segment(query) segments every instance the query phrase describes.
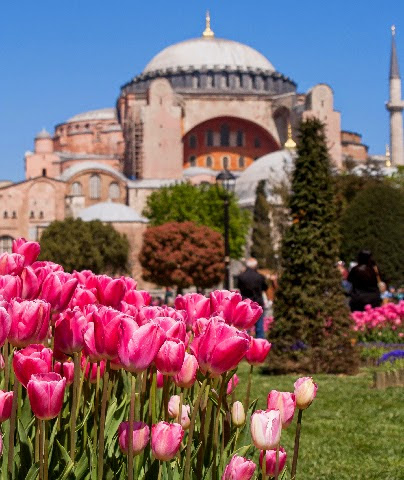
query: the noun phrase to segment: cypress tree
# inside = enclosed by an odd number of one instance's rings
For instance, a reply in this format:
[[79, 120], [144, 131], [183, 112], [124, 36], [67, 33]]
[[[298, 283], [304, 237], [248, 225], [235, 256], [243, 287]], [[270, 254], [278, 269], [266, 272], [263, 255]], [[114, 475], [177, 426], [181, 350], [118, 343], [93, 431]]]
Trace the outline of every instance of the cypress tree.
[[274, 257], [273, 253], [270, 222], [269, 215], [269, 205], [266, 198], [265, 185], [265, 180], [260, 180], [256, 189], [256, 197], [254, 206], [252, 240], [251, 253], [252, 257], [256, 258], [258, 262], [259, 268], [273, 268]]
[[282, 246], [282, 272], [274, 306], [275, 323], [270, 333], [270, 340], [273, 344], [269, 364], [269, 370], [280, 372], [354, 372], [357, 364], [357, 355], [351, 343], [350, 316], [341, 285], [341, 277], [336, 267], [339, 254], [339, 235], [329, 157], [323, 127], [318, 119], [310, 119], [301, 123], [297, 157], [292, 179], [292, 193], [289, 200], [291, 223], [284, 236]]

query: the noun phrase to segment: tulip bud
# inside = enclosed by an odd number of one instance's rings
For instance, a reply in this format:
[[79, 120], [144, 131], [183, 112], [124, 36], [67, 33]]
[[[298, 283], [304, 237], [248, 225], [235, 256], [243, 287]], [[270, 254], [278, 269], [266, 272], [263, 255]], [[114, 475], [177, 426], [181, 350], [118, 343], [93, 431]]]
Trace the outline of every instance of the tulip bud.
[[64, 310], [69, 303], [77, 286], [78, 280], [68, 273], [58, 271], [54, 272], [50, 272], [43, 281], [40, 297], [50, 303], [53, 309], [60, 311]]
[[245, 458], [235, 455], [226, 467], [221, 480], [251, 480], [255, 472], [256, 466], [254, 462]]
[[68, 309], [61, 313], [55, 325], [54, 341], [56, 349], [66, 354], [71, 355], [82, 350], [84, 346], [84, 332], [88, 324], [86, 318], [78, 307], [77, 307], [72, 310]]
[[[275, 475], [276, 463], [276, 449], [266, 450], [266, 475], [272, 477]], [[278, 473], [280, 474], [284, 468], [286, 462], [287, 456], [286, 452], [283, 447], [279, 447], [279, 464]], [[263, 451], [260, 451], [259, 462], [262, 469], [263, 463]]]
[[296, 404], [295, 395], [291, 393], [287, 392], [279, 392], [273, 389], [269, 394], [267, 400], [267, 406], [268, 410], [274, 409], [280, 411], [282, 426], [282, 428], [287, 428], [291, 423], [293, 419]]
[[40, 252], [40, 244], [37, 242], [27, 241], [23, 238], [20, 238], [13, 241], [12, 248], [13, 253], [16, 253], [24, 256], [24, 266], [30, 265], [35, 262]]
[[27, 389], [27, 385], [33, 374], [48, 373], [52, 370], [52, 350], [39, 344], [37, 345], [34, 344], [27, 347], [14, 353], [13, 362], [13, 366], [14, 372], [17, 378], [22, 385]]
[[170, 418], [174, 418], [178, 417], [179, 413], [180, 401], [180, 396], [178, 395], [174, 395], [173, 397], [172, 395], [168, 403], [168, 411]]
[[8, 335], [11, 327], [11, 321], [12, 321], [11, 317], [7, 311], [4, 307], [0, 306], [0, 347], [3, 346]]
[[189, 418], [190, 412], [190, 406], [188, 405], [182, 405], [182, 410], [180, 422], [183, 429], [186, 430], [190, 427], [190, 416]]
[[12, 405], [13, 397], [13, 392], [6, 392], [2, 390], [0, 390], [0, 422], [4, 422], [6, 420], [10, 418], [11, 414]]
[[271, 411], [256, 410], [252, 416], [250, 425], [252, 440], [256, 447], [261, 450], [269, 450], [274, 448], [279, 444], [281, 433], [281, 429], [282, 425], [279, 410], [269, 410]]
[[245, 418], [246, 418], [243, 404], [239, 401], [235, 401], [232, 407], [232, 422], [235, 426], [240, 427], [245, 424]]
[[237, 386], [239, 382], [239, 379], [237, 375], [238, 374], [234, 374], [229, 381], [227, 387], [226, 394], [229, 395], [234, 391]]
[[317, 384], [313, 381], [312, 377], [300, 377], [294, 384], [294, 392], [296, 399], [296, 406], [301, 410], [308, 408], [311, 404], [316, 396], [317, 390]]
[[57, 362], [55, 362], [54, 367], [54, 372], [59, 374], [66, 379], [66, 385], [68, 386], [72, 384], [74, 380], [74, 363], [70, 361], [68, 361], [63, 363]]
[[40, 287], [39, 281], [34, 271], [31, 266], [26, 266], [23, 270], [20, 276], [22, 283], [22, 290], [21, 294], [22, 298], [30, 300], [35, 299], [37, 295]]
[[22, 272], [24, 265], [24, 256], [15, 253], [11, 253], [4, 252], [6, 253], [0, 254], [0, 275], [18, 275]]
[[42, 374], [32, 375], [27, 387], [28, 395], [32, 410], [36, 417], [42, 420], [48, 420], [56, 417], [62, 409], [66, 383], [66, 379], [55, 373], [44, 373]]
[[[150, 434], [150, 430], [147, 424], [143, 422], [133, 422], [133, 442], [132, 440], [133, 455], [135, 456], [141, 453], [147, 445], [149, 441]], [[118, 435], [119, 445], [121, 450], [124, 454], [128, 454], [129, 450], [129, 434], [130, 426], [129, 422], [121, 422], [118, 428]]]
[[191, 388], [194, 383], [195, 383], [196, 379], [196, 374], [198, 367], [198, 362], [194, 355], [189, 354], [185, 352], [184, 360], [180, 372], [174, 376], [174, 382], [178, 387], [183, 388]]
[[157, 371], [156, 374], [156, 385], [158, 389], [159, 389], [163, 388], [164, 384], [164, 376], [161, 372]]
[[11, 326], [8, 338], [9, 342], [14, 346], [21, 348], [34, 343], [39, 343], [45, 340], [49, 330], [50, 316], [51, 308], [50, 304], [42, 300], [34, 300], [30, 301], [26, 300], [21, 301], [17, 300], [11, 300], [9, 308], [9, 312], [11, 319]]
[[262, 339], [256, 338], [251, 337], [251, 343], [249, 349], [246, 353], [245, 357], [247, 361], [250, 365], [255, 365], [255, 366], [263, 364], [271, 348], [271, 344], [266, 339]]
[[174, 376], [180, 372], [184, 361], [185, 351], [185, 346], [183, 342], [179, 340], [175, 339], [167, 339], [161, 347], [155, 358], [155, 363], [157, 368], [163, 375]]
[[22, 287], [22, 282], [20, 277], [11, 275], [0, 275], [0, 294], [6, 301], [10, 301], [15, 298], [21, 297]]
[[171, 424], [166, 422], [160, 422], [152, 426], [151, 445], [153, 454], [156, 459], [163, 461], [171, 460], [177, 453], [180, 447], [184, 434], [184, 430], [180, 424], [176, 423]]

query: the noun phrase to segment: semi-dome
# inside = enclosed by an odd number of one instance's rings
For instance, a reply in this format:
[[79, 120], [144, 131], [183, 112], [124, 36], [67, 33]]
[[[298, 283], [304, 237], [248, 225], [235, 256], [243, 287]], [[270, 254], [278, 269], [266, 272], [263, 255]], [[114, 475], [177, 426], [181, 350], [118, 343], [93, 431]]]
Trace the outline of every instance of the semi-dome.
[[249, 46], [235, 41], [212, 37], [209, 38], [201, 37], [180, 42], [176, 44], [169, 46], [156, 55], [146, 66], [143, 73], [148, 73], [160, 70], [175, 69], [187, 69], [198, 70], [204, 68], [226, 67], [231, 70], [241, 70], [258, 69], [266, 71], [275, 71], [275, 68], [267, 58], [256, 50]]
[[103, 222], [133, 222], [146, 223], [149, 221], [129, 206], [123, 204], [112, 202], [101, 202], [88, 207], [80, 211], [78, 217], [85, 221], [99, 220]]

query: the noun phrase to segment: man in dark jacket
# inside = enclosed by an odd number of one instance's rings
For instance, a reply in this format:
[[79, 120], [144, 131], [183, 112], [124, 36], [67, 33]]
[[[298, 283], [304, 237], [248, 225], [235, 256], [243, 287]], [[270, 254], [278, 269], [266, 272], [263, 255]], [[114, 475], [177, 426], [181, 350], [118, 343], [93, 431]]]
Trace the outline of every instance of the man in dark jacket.
[[[238, 287], [243, 298], [248, 298], [257, 303], [264, 309], [264, 303], [263, 294], [268, 288], [266, 281], [264, 276], [257, 272], [258, 263], [256, 259], [251, 258], [246, 261], [246, 270], [238, 276]], [[263, 324], [264, 312], [255, 325], [256, 333], [256, 338], [265, 338]]]

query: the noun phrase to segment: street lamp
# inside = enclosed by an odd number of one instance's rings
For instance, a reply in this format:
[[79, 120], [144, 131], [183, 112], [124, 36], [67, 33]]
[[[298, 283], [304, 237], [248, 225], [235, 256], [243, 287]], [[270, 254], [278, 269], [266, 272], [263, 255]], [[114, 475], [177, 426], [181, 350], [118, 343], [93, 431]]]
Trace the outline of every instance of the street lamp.
[[230, 287], [230, 258], [229, 235], [229, 207], [230, 199], [231, 195], [234, 190], [236, 178], [229, 170], [225, 169], [216, 176], [216, 184], [222, 188], [223, 197], [224, 205], [224, 263], [225, 269], [224, 288], [228, 290]]

